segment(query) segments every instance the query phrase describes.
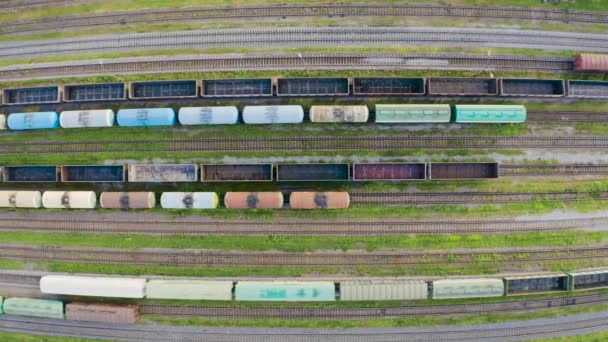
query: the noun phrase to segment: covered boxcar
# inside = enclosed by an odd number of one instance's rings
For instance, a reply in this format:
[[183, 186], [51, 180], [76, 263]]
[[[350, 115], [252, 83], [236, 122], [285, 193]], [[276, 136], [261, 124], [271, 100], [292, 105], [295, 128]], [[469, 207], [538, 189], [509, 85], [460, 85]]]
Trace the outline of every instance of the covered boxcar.
[[426, 180], [426, 163], [355, 163], [353, 166], [353, 180], [358, 181], [391, 180], [395, 181], [404, 180]]
[[540, 293], [555, 292], [566, 291], [568, 288], [568, 275], [564, 274], [555, 274], [553, 275], [520, 276], [516, 277], [505, 277], [506, 294], [509, 295], [529, 294]]
[[137, 165], [133, 164], [128, 166], [128, 178], [129, 182], [194, 182], [198, 181], [198, 166], [194, 164], [145, 164]]
[[375, 107], [375, 123], [449, 123], [451, 119], [451, 110], [450, 105], [445, 104], [377, 104]]
[[365, 301], [388, 300], [414, 300], [427, 299], [428, 295], [428, 286], [426, 282], [422, 280], [409, 280], [405, 281], [401, 280], [397, 281], [391, 280], [346, 280], [340, 282], [340, 300], [345, 301]]
[[283, 207], [284, 199], [282, 192], [226, 192], [224, 199], [224, 204], [227, 208], [246, 209], [250, 208], [273, 209], [279, 209]]
[[38, 317], [60, 319], [64, 319], [64, 306], [62, 301], [25, 298], [6, 298], [3, 303], [3, 309], [4, 313], [11, 315], [29, 316]]
[[273, 179], [272, 164], [208, 164], [206, 165], [201, 165], [201, 180], [204, 182], [215, 182], [256, 181], [272, 181]]
[[117, 324], [135, 324], [139, 318], [139, 306], [132, 304], [120, 304], [98, 303], [76, 302], [72, 302], [65, 305], [65, 309], [66, 319], [70, 320], [95, 322]]
[[350, 202], [350, 197], [348, 192], [292, 192], [290, 196], [290, 207], [293, 209], [344, 209], [349, 208]]
[[608, 55], [592, 54], [577, 54], [574, 60], [574, 67], [576, 71], [588, 72], [608, 72]]
[[102, 208], [119, 209], [147, 209], [154, 208], [156, 204], [156, 200], [154, 192], [103, 192], [100, 197], [100, 204]]
[[7, 123], [8, 128], [12, 130], [23, 130], [46, 129], [59, 128], [59, 116], [57, 112], [49, 112], [41, 112], [19, 113], [12, 113], [8, 116]]
[[6, 115], [4, 114], [0, 114], [0, 130], [5, 130], [7, 128], [6, 125]]
[[9, 208], [40, 208], [42, 205], [42, 195], [40, 191], [0, 191], [0, 207]]
[[59, 180], [58, 173], [58, 168], [55, 166], [5, 166], [2, 170], [2, 182], [56, 182]]
[[217, 208], [219, 201], [217, 193], [213, 192], [163, 192], [160, 199], [161, 207], [168, 209], [213, 209]]
[[115, 116], [113, 110], [106, 109], [104, 110], [93, 110], [71, 111], [63, 111], [60, 115], [60, 124], [62, 128], [73, 128], [96, 127], [110, 127], [114, 125]]
[[144, 108], [142, 109], [120, 109], [117, 114], [117, 121], [118, 125], [127, 127], [148, 126], [170, 126], [175, 124], [175, 114], [173, 108]]
[[146, 298], [153, 299], [167, 299], [190, 300], [220, 300], [227, 301], [232, 300], [233, 281], [188, 280], [152, 279], [148, 281], [146, 288]]
[[219, 106], [217, 107], [180, 107], [178, 114], [178, 120], [181, 125], [205, 125], [228, 124], [236, 124], [238, 120], [238, 109], [234, 106]]
[[42, 196], [42, 205], [46, 208], [55, 208], [78, 209], [92, 209], [96, 207], [97, 202], [96, 193], [92, 191], [45, 191]]
[[570, 279], [569, 289], [573, 291], [578, 290], [588, 290], [593, 289], [608, 288], [608, 270], [601, 270], [597, 271], [589, 271], [573, 272], [569, 273]]
[[432, 299], [463, 298], [499, 297], [504, 295], [504, 285], [501, 279], [445, 279], [432, 282]]
[[343, 105], [345, 106], [311, 106], [309, 112], [310, 122], [335, 123], [364, 123], [368, 121], [369, 114], [368, 107], [364, 105], [355, 106], [353, 105], [349, 106]]
[[244, 123], [249, 124], [289, 124], [302, 123], [304, 116], [304, 111], [301, 105], [279, 105], [277, 106], [245, 106], [242, 114]]
[[106, 297], [125, 298], [144, 298], [145, 294], [146, 278], [110, 277], [79, 276], [65, 275], [47, 275], [40, 278], [40, 292], [47, 294]]
[[335, 286], [333, 282], [321, 281], [302, 282], [294, 281], [239, 281], [235, 287], [235, 299], [243, 301], [335, 301]]
[[455, 122], [460, 123], [522, 123], [526, 121], [527, 115], [525, 106], [519, 105], [455, 105]]

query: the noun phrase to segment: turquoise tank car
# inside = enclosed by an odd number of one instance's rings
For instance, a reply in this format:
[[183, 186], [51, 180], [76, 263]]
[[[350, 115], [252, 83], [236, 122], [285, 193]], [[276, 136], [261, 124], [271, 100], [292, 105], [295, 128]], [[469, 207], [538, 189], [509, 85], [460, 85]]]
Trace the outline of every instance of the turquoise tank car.
[[525, 106], [519, 105], [455, 105], [455, 122], [460, 123], [522, 123], [526, 121], [527, 113]]
[[175, 124], [176, 120], [175, 111], [171, 108], [143, 108], [139, 109], [122, 109], [117, 112], [117, 122], [119, 126], [133, 127], [154, 126], [171, 126]]
[[7, 123], [8, 128], [12, 130], [25, 130], [46, 129], [59, 128], [59, 116], [57, 112], [31, 112], [29, 113], [13, 113], [8, 116]]

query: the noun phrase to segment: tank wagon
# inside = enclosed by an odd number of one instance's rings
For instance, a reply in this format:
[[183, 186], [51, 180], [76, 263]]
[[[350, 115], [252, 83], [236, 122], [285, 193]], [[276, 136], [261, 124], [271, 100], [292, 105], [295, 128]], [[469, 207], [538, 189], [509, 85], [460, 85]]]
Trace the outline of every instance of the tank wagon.
[[244, 124], [293, 124], [302, 123], [304, 116], [304, 111], [302, 106], [292, 105], [279, 105], [277, 106], [245, 106], [242, 115]]
[[147, 209], [154, 208], [156, 204], [156, 198], [154, 192], [103, 192], [100, 197], [99, 201], [102, 208], [109, 209]]
[[59, 127], [59, 116], [57, 112], [30, 112], [28, 113], [11, 113], [7, 119], [7, 127], [12, 130], [25, 130], [48, 129], [54, 129]]
[[224, 199], [224, 204], [227, 208], [244, 209], [258, 208], [261, 209], [279, 209], [283, 207], [284, 201], [283, 194], [280, 192], [226, 192]]
[[95, 192], [91, 191], [45, 191], [42, 196], [42, 204], [44, 208], [69, 209], [92, 209], [96, 208], [97, 202], [97, 197]]
[[363, 105], [359, 106], [318, 106], [314, 105], [310, 107], [309, 114], [310, 120], [311, 122], [332, 123], [364, 123], [368, 121], [369, 115], [368, 107]]
[[106, 109], [108, 110], [94, 110], [72, 111], [63, 111], [60, 115], [60, 126], [63, 128], [75, 128], [98, 127], [110, 127], [114, 126], [115, 116], [113, 110]]
[[0, 130], [5, 130], [7, 129], [6, 122], [6, 115], [0, 113]]
[[350, 202], [350, 197], [348, 192], [292, 192], [289, 201], [291, 209], [345, 209], [349, 208]]
[[220, 106], [218, 107], [183, 107], [179, 109], [178, 116], [178, 120], [181, 125], [205, 125], [228, 124], [236, 124], [238, 120], [238, 111], [237, 107], [231, 106]]
[[171, 126], [175, 124], [175, 114], [173, 108], [143, 108], [141, 109], [120, 109], [117, 114], [117, 122], [119, 126], [132, 127], [159, 126]]
[[217, 193], [213, 192], [164, 192], [161, 194], [160, 203], [162, 208], [169, 209], [214, 209], [218, 207], [219, 199]]

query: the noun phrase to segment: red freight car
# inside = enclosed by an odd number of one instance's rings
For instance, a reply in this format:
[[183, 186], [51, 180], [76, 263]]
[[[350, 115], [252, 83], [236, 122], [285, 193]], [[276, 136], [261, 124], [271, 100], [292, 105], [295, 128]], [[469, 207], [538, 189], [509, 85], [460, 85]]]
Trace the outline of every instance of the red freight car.
[[578, 54], [575, 58], [574, 66], [576, 71], [587, 71], [604, 72], [608, 72], [608, 55], [590, 54]]

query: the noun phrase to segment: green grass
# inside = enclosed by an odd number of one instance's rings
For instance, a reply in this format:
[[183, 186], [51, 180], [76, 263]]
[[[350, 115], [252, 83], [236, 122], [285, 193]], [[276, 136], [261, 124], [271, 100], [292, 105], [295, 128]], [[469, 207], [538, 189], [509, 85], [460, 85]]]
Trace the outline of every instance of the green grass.
[[528, 342], [603, 342], [608, 340], [608, 332], [604, 331], [601, 331], [588, 334], [574, 336], [560, 337], [555, 338], [537, 339], [531, 340]]
[[240, 327], [296, 328], [335, 329], [368, 328], [417, 327], [452, 325], [487, 324], [523, 320], [527, 320], [543, 318], [554, 318], [569, 315], [603, 311], [608, 310], [608, 305], [595, 305], [593, 306], [540, 310], [528, 313], [486, 314], [445, 317], [418, 316], [395, 318], [383, 318], [360, 320], [350, 320], [346, 319], [334, 320], [304, 319], [291, 320], [285, 319], [239, 319], [221, 320], [198, 317], [188, 318], [170, 318], [155, 316], [142, 316], [142, 322], [153, 322], [159, 324], [201, 326]]
[[38, 246], [79, 246], [135, 250], [145, 248], [204, 249], [257, 251], [274, 250], [289, 252], [310, 252], [318, 250], [365, 250], [369, 251], [390, 250], [409, 250], [499, 248], [541, 246], [563, 247], [602, 243], [608, 241], [608, 232], [592, 232], [570, 231], [568, 232], [554, 232], [506, 234], [494, 235], [438, 235], [359, 237], [305, 236], [294, 237], [290, 236], [185, 236], [181, 235], [159, 236], [92, 234], [13, 232], [0, 232], [0, 241]]
[[67, 337], [46, 336], [42, 335], [36, 335], [20, 333], [6, 332], [0, 332], [0, 340], [3, 342], [90, 342], [103, 341], [110, 342], [113, 340], [99, 339], [86, 339]]

